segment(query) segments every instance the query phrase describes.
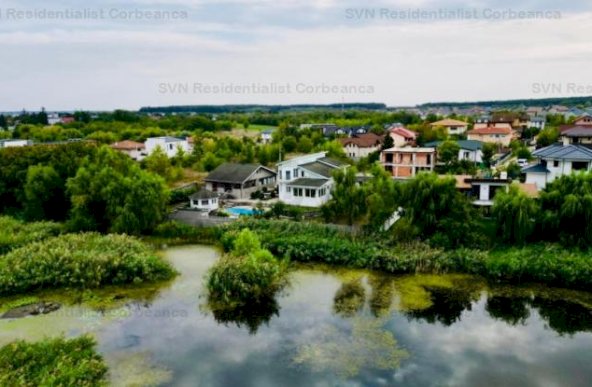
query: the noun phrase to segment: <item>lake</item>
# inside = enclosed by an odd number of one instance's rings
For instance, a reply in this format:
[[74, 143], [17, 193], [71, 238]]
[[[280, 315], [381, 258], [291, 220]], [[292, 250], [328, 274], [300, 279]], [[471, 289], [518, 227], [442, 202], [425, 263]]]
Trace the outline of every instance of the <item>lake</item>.
[[158, 288], [149, 287], [138, 293], [110, 290], [119, 304], [115, 306], [93, 305], [91, 296], [80, 298], [86, 303], [66, 305], [56, 312], [47, 315], [0, 321], [0, 344], [19, 338], [35, 339], [48, 335], [93, 333], [110, 368], [112, 384], [119, 385], [232, 386], [494, 386], [589, 386], [592, 379], [592, 294], [533, 285], [527, 286], [492, 285], [478, 277], [462, 275], [417, 275], [395, 276], [357, 270], [338, 269], [324, 266], [297, 266], [291, 275], [289, 287], [273, 300], [244, 310], [212, 311], [204, 294], [203, 282], [206, 272], [220, 255], [214, 248], [203, 246], [172, 247], [162, 253], [181, 273], [175, 280]]

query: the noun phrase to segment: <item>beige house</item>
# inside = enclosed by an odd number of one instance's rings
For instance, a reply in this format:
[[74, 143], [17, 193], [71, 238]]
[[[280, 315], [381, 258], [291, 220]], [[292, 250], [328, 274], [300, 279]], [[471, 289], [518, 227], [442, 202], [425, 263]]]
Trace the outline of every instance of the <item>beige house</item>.
[[468, 128], [468, 123], [459, 120], [451, 119], [445, 119], [443, 120], [437, 121], [431, 124], [430, 123], [431, 127], [442, 127], [446, 128], [448, 135], [458, 135], [462, 134], [466, 132]]
[[417, 137], [417, 133], [407, 129], [403, 127], [395, 127], [388, 130], [389, 134], [393, 141], [395, 147], [402, 147], [408, 145], [415, 145]]
[[135, 160], [139, 161], [143, 159], [145, 155], [145, 146], [143, 143], [127, 140], [124, 141], [116, 142], [110, 145], [111, 148], [126, 154]]
[[380, 149], [383, 141], [383, 136], [380, 136], [373, 133], [366, 133], [347, 138], [341, 138], [339, 139], [347, 156], [354, 160], [358, 160], [361, 158], [369, 156], [372, 153]]
[[474, 129], [468, 132], [468, 140], [473, 140], [490, 143], [498, 144], [504, 146], [509, 146], [511, 141], [513, 138], [513, 131], [505, 127], [488, 127], [482, 128]]
[[433, 171], [436, 163], [436, 148], [400, 147], [395, 147], [382, 151], [380, 159], [381, 163], [387, 172], [389, 172], [395, 178], [410, 178], [416, 176], [417, 173], [424, 171]]

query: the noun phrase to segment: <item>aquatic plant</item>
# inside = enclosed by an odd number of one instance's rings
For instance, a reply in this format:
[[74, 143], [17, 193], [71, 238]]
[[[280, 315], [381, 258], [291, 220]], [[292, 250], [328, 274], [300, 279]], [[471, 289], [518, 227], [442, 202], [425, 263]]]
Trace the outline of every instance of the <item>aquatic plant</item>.
[[102, 386], [107, 384], [105, 378], [107, 373], [107, 369], [102, 358], [96, 351], [96, 341], [88, 335], [73, 339], [66, 339], [62, 338], [48, 339], [34, 343], [28, 343], [24, 341], [16, 341], [0, 348], [0, 385], [8, 386]]
[[39, 241], [59, 234], [62, 230], [62, 224], [51, 222], [39, 222], [25, 223], [7, 216], [0, 216], [0, 255], [4, 254], [18, 247], [20, 247], [32, 242]]
[[173, 268], [137, 239], [122, 235], [102, 235], [94, 233], [67, 234], [26, 245], [7, 254], [0, 260], [0, 295], [8, 295], [49, 288], [69, 288], [84, 289], [110, 285], [136, 284], [169, 279], [175, 275]]

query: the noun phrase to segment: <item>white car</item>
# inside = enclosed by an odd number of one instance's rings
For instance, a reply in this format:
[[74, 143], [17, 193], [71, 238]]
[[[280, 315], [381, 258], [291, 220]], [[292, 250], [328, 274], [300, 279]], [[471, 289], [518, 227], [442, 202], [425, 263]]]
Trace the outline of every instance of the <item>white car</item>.
[[529, 164], [527, 159], [519, 159], [518, 158], [517, 163], [520, 167], [525, 167], [529, 165], [527, 164]]

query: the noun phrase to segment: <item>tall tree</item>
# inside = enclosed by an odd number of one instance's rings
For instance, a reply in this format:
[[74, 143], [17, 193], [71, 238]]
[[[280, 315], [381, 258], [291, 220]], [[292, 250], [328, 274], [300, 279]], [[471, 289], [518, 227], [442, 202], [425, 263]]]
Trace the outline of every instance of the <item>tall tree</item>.
[[169, 193], [161, 177], [143, 170], [132, 160], [128, 157], [107, 147], [102, 147], [92, 159], [88, 159], [82, 164], [75, 177], [67, 182], [68, 191], [71, 195], [72, 208], [69, 226], [76, 230], [95, 230], [103, 232], [112, 232], [132, 234], [138, 234], [151, 231], [166, 215], [166, 209]]
[[496, 221], [497, 229], [497, 233], [504, 242], [514, 244], [524, 244], [533, 233], [535, 224], [535, 218], [539, 209], [537, 203], [520, 190], [517, 185], [513, 184], [510, 188], [508, 192], [500, 192], [495, 196], [493, 210], [493, 215]]

